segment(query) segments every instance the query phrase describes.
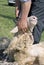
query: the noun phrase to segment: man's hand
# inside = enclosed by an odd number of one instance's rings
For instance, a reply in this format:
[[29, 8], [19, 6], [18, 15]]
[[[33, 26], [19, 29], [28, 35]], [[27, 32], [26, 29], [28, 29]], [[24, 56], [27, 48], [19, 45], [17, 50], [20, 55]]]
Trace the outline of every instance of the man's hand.
[[31, 0], [30, 0], [26, 2], [21, 2], [21, 9], [20, 14], [20, 18], [18, 22], [18, 26], [19, 30], [22, 30], [23, 32], [27, 31], [28, 25], [27, 24], [27, 20], [28, 14], [30, 10], [31, 4], [32, 3]]
[[22, 31], [23, 33], [27, 31], [28, 27], [27, 22], [26, 20], [19, 20], [18, 23], [18, 29]]

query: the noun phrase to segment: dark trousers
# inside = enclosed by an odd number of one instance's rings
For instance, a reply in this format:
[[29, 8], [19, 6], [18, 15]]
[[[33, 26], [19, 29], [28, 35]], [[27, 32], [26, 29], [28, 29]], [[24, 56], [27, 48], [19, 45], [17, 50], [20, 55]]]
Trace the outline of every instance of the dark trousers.
[[35, 44], [39, 43], [41, 36], [42, 33], [44, 29], [44, 8], [40, 8], [40, 7], [33, 6], [31, 10], [31, 15], [33, 15], [37, 16], [38, 20], [38, 22], [33, 31], [34, 40], [34, 44]]
[[41, 35], [44, 29], [44, 22], [43, 24], [44, 20], [43, 22], [38, 22], [33, 31], [34, 40], [34, 44], [40, 43], [39, 42], [41, 38]]

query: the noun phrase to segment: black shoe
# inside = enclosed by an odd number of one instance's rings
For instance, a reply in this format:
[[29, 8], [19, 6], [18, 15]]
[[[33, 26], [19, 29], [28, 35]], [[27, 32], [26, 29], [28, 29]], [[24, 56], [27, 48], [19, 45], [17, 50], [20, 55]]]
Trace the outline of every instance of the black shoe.
[[35, 44], [39, 44], [39, 42], [35, 42], [34, 40], [33, 46]]

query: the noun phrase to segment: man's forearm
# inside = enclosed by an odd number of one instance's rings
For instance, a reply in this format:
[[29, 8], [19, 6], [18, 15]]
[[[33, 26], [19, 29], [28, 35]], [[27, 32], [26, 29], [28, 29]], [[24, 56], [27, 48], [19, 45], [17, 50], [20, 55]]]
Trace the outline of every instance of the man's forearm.
[[31, 7], [31, 3], [33, 2], [30, 1], [22, 3], [21, 9], [22, 7], [21, 14], [21, 20], [26, 20]]

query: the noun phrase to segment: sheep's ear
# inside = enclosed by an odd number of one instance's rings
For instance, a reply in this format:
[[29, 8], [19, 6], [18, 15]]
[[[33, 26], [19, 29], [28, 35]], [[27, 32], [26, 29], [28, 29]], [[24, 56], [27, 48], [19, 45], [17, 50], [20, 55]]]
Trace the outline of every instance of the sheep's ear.
[[28, 26], [31, 32], [33, 32], [33, 30], [36, 25], [38, 21], [36, 16], [32, 16], [28, 17], [27, 21], [28, 19]]
[[9, 32], [14, 34], [18, 32], [18, 26], [17, 26], [11, 30], [11, 31]]

